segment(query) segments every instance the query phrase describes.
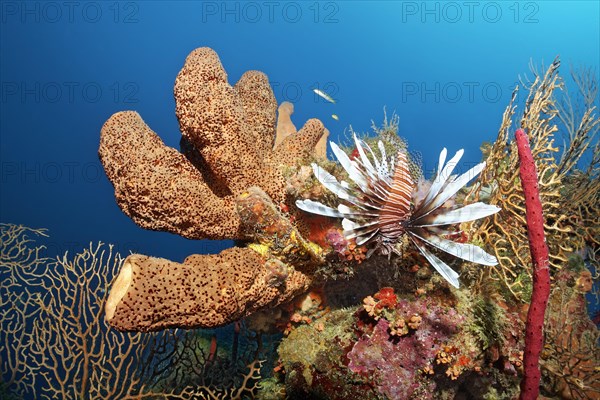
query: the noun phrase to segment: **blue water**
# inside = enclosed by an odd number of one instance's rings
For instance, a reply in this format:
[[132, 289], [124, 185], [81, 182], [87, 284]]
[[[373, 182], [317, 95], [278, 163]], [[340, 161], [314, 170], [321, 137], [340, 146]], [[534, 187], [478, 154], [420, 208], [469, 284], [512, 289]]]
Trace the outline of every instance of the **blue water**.
[[[55, 252], [79, 250], [91, 241], [113, 242], [122, 253], [132, 251], [179, 260], [192, 253], [218, 252], [230, 242], [188, 241], [172, 234], [142, 230], [119, 210], [97, 156], [100, 127], [114, 111], [137, 110], [169, 146], [178, 147], [180, 135], [174, 111], [173, 82], [188, 53], [196, 47], [209, 46], [218, 52], [233, 84], [245, 70], [258, 69], [268, 74], [279, 102], [286, 100], [295, 102], [294, 122], [300, 127], [309, 117], [321, 118], [336, 141], [350, 125], [359, 132], [367, 132], [372, 121], [381, 122], [384, 106], [400, 115], [400, 133], [407, 139], [412, 150], [422, 152], [425, 170], [435, 167], [440, 148], [465, 149], [464, 166], [480, 161], [480, 143], [494, 140], [504, 110], [519, 76], [527, 75], [529, 62], [548, 64], [560, 54], [564, 76], [571, 66], [600, 66], [600, 7], [597, 1], [491, 2], [220, 2], [169, 2], [157, 1], [117, 2], [0, 2], [1, 143], [0, 156], [0, 221], [49, 228]], [[337, 100], [336, 104], [326, 103], [311, 92], [314, 87], [325, 90]], [[332, 112], [341, 118], [333, 121]]]

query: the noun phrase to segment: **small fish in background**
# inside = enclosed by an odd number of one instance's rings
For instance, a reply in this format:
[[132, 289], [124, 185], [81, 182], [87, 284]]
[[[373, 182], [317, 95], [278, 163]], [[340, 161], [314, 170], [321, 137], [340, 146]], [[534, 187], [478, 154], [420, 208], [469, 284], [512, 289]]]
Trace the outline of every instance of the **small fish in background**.
[[339, 119], [338, 115], [334, 114], [331, 115], [331, 116], [334, 120], [339, 121]]
[[318, 89], [313, 89], [313, 92], [327, 101], [335, 104], [335, 100], [328, 94]]

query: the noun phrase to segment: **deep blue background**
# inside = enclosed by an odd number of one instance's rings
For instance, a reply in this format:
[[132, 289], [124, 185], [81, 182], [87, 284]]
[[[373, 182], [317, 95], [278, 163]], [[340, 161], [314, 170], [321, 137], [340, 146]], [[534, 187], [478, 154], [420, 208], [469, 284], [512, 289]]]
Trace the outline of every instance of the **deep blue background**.
[[[49, 228], [54, 250], [77, 250], [96, 239], [115, 244], [121, 252], [133, 251], [180, 260], [191, 253], [220, 251], [228, 242], [190, 241], [170, 234], [142, 230], [120, 211], [97, 157], [100, 126], [114, 111], [135, 109], [169, 146], [177, 147], [180, 135], [174, 112], [173, 82], [189, 51], [207, 45], [217, 50], [233, 84], [249, 68], [268, 73], [278, 101], [289, 100], [296, 104], [294, 120], [299, 128], [310, 116], [322, 119], [336, 140], [350, 124], [356, 131], [367, 132], [372, 121], [381, 122], [384, 106], [400, 115], [401, 130], [412, 150], [421, 152], [426, 170], [434, 168], [440, 149], [445, 146], [452, 152], [465, 147], [464, 166], [479, 161], [481, 141], [494, 141], [503, 111], [518, 78], [527, 74], [529, 61], [548, 64], [559, 54], [563, 62], [562, 73], [567, 75], [570, 65], [599, 67], [600, 9], [597, 1], [491, 2], [253, 2], [170, 2], [152, 1], [122, 2], [0, 2], [1, 139], [0, 221]], [[327, 104], [310, 91], [316, 87], [327, 90], [338, 102]], [[340, 116], [339, 123], [331, 119], [332, 112]]]

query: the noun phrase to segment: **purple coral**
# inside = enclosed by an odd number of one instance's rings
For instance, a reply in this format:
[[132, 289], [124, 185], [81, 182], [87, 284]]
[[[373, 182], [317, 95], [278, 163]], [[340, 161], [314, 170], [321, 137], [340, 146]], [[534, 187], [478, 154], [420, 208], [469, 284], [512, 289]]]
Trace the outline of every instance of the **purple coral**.
[[419, 365], [423, 364], [424, 354], [418, 354], [421, 346], [417, 346], [418, 342], [414, 336], [403, 338], [396, 344], [389, 340], [390, 336], [388, 332], [389, 324], [385, 319], [380, 319], [374, 329], [373, 334], [369, 337], [365, 336], [358, 341], [348, 355], [350, 361], [348, 365], [352, 371], [366, 376], [373, 375], [374, 381], [378, 382], [380, 392], [390, 398], [409, 398], [418, 387], [415, 377]]
[[348, 251], [348, 241], [344, 237], [341, 231], [337, 229], [330, 229], [326, 234], [326, 239], [336, 253], [343, 255]]
[[[390, 322], [383, 318], [379, 319], [370, 334], [365, 334], [355, 344], [347, 356], [349, 361], [348, 366], [350, 370], [363, 376], [372, 378], [372, 383], [380, 393], [390, 398], [411, 398], [422, 385], [419, 375], [421, 370], [434, 361], [436, 355], [446, 341], [459, 330], [458, 326], [465, 320], [455, 310], [445, 308], [425, 299], [419, 299], [413, 302], [402, 300], [398, 303], [395, 309], [395, 316], [402, 318], [419, 315], [422, 319], [418, 329], [400, 337], [390, 335]], [[430, 392], [436, 386], [432, 383], [427, 391]]]

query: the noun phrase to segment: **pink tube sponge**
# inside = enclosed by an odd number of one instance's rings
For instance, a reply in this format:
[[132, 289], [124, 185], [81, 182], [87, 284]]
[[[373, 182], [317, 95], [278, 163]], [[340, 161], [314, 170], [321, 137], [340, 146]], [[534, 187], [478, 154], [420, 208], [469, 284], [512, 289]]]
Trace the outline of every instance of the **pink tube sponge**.
[[528, 137], [523, 129], [518, 129], [515, 134], [520, 164], [520, 178], [524, 193], [528, 234], [531, 256], [533, 263], [533, 290], [527, 318], [524, 359], [524, 375], [521, 385], [520, 400], [533, 400], [538, 397], [541, 374], [539, 367], [539, 358], [543, 345], [543, 329], [545, 312], [550, 292], [549, 256], [544, 231], [544, 221], [538, 187], [538, 177], [534, 160], [530, 148]]

